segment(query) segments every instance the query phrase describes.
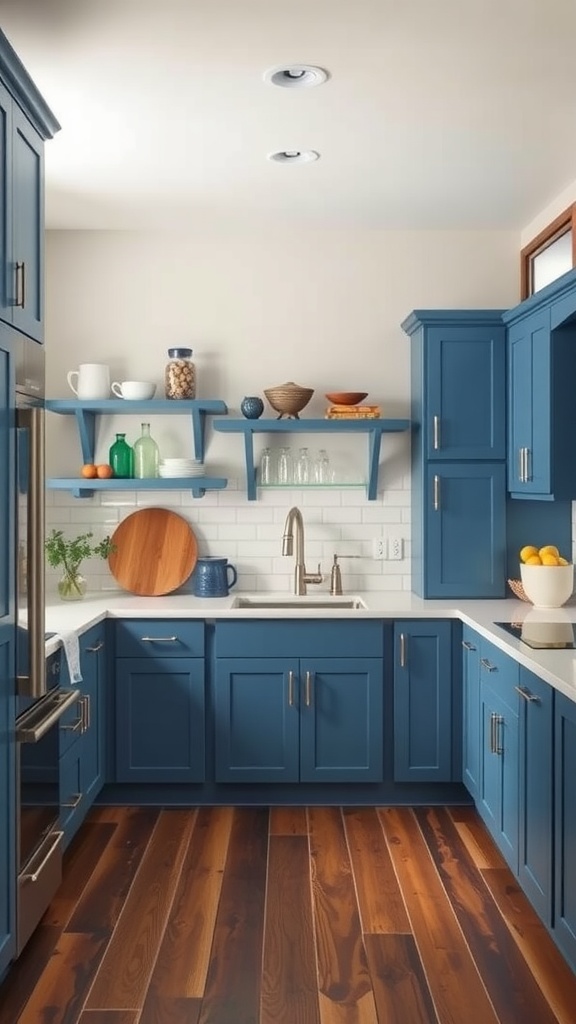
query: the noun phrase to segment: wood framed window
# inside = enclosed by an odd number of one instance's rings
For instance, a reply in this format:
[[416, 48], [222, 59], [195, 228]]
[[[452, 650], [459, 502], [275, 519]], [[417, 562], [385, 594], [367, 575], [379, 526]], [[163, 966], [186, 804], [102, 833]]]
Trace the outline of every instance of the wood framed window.
[[521, 300], [525, 299], [576, 266], [576, 202], [556, 218], [525, 247], [521, 251]]

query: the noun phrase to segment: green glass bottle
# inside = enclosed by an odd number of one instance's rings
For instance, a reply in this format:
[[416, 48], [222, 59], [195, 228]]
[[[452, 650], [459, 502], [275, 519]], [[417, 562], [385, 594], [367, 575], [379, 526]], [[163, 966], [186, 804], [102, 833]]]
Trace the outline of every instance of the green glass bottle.
[[134, 477], [138, 479], [151, 478], [155, 478], [159, 476], [159, 451], [158, 446], [150, 435], [150, 423], [141, 423], [142, 434], [134, 444]]
[[116, 440], [109, 449], [109, 463], [112, 468], [114, 478], [132, 478], [134, 474], [133, 450], [126, 442], [124, 433], [116, 433]]

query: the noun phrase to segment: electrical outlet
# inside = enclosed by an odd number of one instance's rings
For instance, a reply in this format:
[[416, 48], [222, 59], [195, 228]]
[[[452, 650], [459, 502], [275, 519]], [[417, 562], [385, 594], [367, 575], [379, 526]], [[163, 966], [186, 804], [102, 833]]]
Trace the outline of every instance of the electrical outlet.
[[389, 560], [403, 560], [403, 537], [396, 535], [388, 537], [388, 556]]
[[386, 558], [386, 541], [384, 537], [374, 537], [373, 540], [373, 559], [382, 560]]

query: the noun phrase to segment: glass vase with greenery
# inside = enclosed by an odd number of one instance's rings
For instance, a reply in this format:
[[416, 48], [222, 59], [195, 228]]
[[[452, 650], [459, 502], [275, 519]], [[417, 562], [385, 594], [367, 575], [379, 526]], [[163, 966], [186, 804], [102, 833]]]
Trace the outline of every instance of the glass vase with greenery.
[[94, 556], [105, 558], [115, 549], [110, 537], [105, 538], [97, 544], [90, 543], [93, 536], [92, 532], [81, 534], [72, 539], [65, 538], [62, 530], [53, 530], [44, 543], [48, 562], [52, 568], [62, 567], [62, 577], [58, 583], [58, 593], [63, 600], [79, 600], [85, 596], [87, 584], [80, 572], [80, 567], [84, 559]]

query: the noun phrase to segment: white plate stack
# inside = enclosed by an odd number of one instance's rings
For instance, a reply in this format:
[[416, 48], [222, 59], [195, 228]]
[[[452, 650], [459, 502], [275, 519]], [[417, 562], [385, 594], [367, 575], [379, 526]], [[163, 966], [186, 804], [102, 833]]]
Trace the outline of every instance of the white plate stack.
[[161, 460], [159, 467], [159, 476], [162, 478], [186, 478], [202, 476], [206, 473], [203, 464], [194, 459], [184, 458], [165, 458]]

